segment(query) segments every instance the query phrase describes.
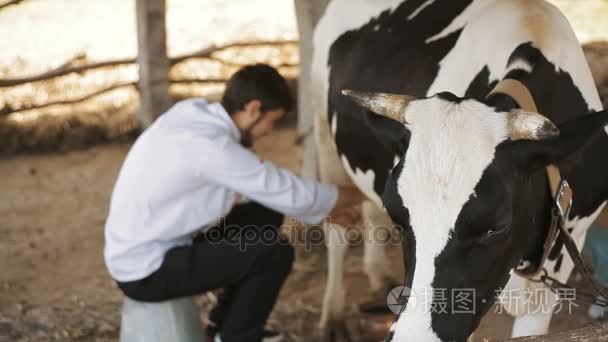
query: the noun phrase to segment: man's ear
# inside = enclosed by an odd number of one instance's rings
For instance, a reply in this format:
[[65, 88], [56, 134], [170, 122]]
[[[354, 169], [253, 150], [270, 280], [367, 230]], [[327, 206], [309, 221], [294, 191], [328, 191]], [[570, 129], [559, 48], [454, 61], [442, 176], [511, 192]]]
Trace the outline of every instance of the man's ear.
[[261, 115], [261, 106], [262, 104], [260, 100], [256, 99], [249, 101], [245, 106], [244, 110], [250, 115], [255, 115], [256, 117], [252, 119], [257, 119], [257, 116]]
[[512, 156], [519, 167], [529, 171], [533, 171], [551, 164], [557, 164], [567, 159], [574, 158], [582, 152], [594, 141], [603, 134], [606, 135], [606, 126], [608, 123], [608, 110], [592, 113], [558, 125], [559, 136], [550, 139], [537, 141], [525, 140], [520, 140], [506, 143], [504, 147]]

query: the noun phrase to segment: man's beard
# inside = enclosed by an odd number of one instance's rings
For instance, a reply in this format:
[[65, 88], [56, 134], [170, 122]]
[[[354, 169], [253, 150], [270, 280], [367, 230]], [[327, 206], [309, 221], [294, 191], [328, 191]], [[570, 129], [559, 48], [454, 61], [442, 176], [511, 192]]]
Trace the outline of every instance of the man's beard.
[[249, 129], [246, 131], [241, 133], [241, 142], [240, 140], [241, 145], [247, 148], [252, 148], [254, 141]]

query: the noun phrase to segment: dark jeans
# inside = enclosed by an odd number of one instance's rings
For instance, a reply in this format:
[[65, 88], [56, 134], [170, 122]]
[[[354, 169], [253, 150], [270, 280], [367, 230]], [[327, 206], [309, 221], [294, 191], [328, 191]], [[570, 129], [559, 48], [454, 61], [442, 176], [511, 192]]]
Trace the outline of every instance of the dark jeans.
[[293, 247], [278, 232], [284, 218], [281, 214], [252, 202], [235, 206], [220, 224], [194, 240], [192, 245], [173, 248], [167, 252], [159, 270], [141, 280], [117, 284], [125, 295], [135, 300], [153, 302], [200, 294], [214, 289], [224, 289], [217, 305], [210, 314], [210, 320], [217, 324], [223, 341], [261, 341], [264, 326], [293, 263], [294, 256]]

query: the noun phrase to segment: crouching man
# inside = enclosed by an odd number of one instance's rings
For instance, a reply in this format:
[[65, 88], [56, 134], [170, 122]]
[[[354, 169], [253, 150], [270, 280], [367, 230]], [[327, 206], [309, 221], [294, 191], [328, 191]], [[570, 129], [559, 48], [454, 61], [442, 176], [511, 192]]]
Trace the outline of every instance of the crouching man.
[[105, 261], [111, 275], [126, 296], [138, 301], [155, 302], [200, 294], [214, 289], [223, 289], [223, 294], [210, 316], [211, 326], [217, 330], [223, 342], [240, 341], [261, 341], [265, 336], [276, 335], [263, 328], [291, 268], [294, 257], [293, 247], [278, 232], [286, 214], [310, 224], [318, 223], [331, 214], [333, 222], [346, 224], [344, 210], [355, 200], [349, 190], [301, 179], [290, 172], [260, 159], [248, 149], [255, 140], [269, 133], [274, 125], [292, 106], [292, 100], [286, 80], [272, 67], [259, 64], [242, 68], [232, 76], [227, 85], [221, 103], [211, 103], [199, 98], [179, 102], [156, 120], [135, 142], [124, 161], [113, 191], [105, 231]]

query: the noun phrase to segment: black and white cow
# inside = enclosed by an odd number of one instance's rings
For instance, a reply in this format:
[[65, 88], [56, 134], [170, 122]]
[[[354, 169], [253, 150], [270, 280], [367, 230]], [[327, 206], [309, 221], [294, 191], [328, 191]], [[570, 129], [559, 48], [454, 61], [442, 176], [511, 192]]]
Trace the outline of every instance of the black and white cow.
[[[497, 291], [532, 287], [532, 283], [513, 274], [513, 268], [524, 261], [538, 260], [549, 224], [551, 196], [544, 167], [555, 162], [574, 190], [574, 205], [567, 223], [580, 249], [588, 227], [608, 201], [608, 122], [580, 45], [566, 19], [555, 7], [541, 0], [331, 0], [314, 33], [313, 81], [316, 135], [322, 181], [337, 183], [353, 182], [370, 198], [363, 212], [372, 225], [386, 221], [383, 205], [404, 238], [405, 285], [413, 290], [407, 308], [393, 324], [388, 340], [429, 341], [464, 341], [473, 332], [494, 301]], [[339, 226], [328, 224], [326, 230], [330, 266], [321, 324], [340, 321], [344, 312], [344, 290], [342, 282], [342, 259], [346, 248], [344, 232]], [[420, 305], [423, 293], [445, 288], [449, 306], [452, 289], [474, 289], [476, 304], [473, 314], [445, 314], [430, 310], [432, 306]], [[551, 122], [533, 113], [521, 116], [512, 97], [500, 95], [485, 98], [499, 80], [518, 79], [530, 90], [540, 112], [561, 129], [558, 138]], [[388, 264], [402, 260], [388, 260], [378, 240], [367, 238], [364, 262], [372, 290], [379, 289], [390, 274]], [[509, 313], [516, 315], [513, 336], [547, 333], [552, 313], [545, 310], [533, 310], [523, 305]], [[557, 249], [544, 265], [552, 277], [565, 282], [574, 266], [564, 250]], [[407, 94], [418, 99], [358, 93], [360, 105], [340, 92], [345, 89], [375, 93]], [[405, 124], [373, 115], [371, 111], [395, 113]], [[520, 120], [515, 130], [512, 120]], [[557, 303], [551, 296], [549, 305]]]

